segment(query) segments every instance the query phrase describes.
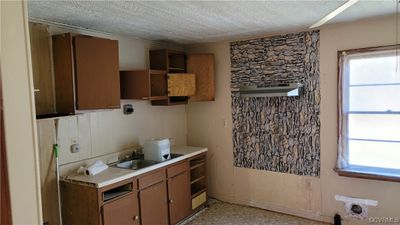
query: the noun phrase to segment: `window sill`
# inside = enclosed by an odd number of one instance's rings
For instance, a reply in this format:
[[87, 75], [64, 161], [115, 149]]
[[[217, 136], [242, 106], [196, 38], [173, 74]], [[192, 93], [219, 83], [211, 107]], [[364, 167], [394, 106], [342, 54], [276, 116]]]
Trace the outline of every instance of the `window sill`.
[[367, 179], [376, 180], [395, 182], [400, 182], [400, 172], [397, 170], [389, 170], [377, 168], [363, 167], [353, 166], [348, 168], [342, 169], [335, 168], [334, 171], [338, 173], [339, 176]]

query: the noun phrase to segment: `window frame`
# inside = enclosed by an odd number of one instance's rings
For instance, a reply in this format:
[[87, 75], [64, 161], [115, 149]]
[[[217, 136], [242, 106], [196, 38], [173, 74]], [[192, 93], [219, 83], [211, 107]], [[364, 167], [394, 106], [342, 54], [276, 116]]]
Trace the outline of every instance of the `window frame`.
[[[342, 128], [344, 125], [346, 129], [345, 133], [348, 134], [348, 121], [349, 115], [360, 113], [369, 115], [392, 114], [400, 115], [400, 111], [390, 112], [370, 111], [372, 112], [356, 111], [353, 112], [349, 110], [343, 111], [343, 103], [348, 102], [350, 97], [349, 92], [350, 88], [349, 81], [349, 76], [346, 76], [346, 72], [344, 71], [345, 61], [348, 55], [368, 53], [372, 54], [376, 52], [391, 51], [398, 49], [400, 58], [400, 45], [388, 45], [390, 46], [385, 46], [362, 48], [338, 51], [337, 63], [338, 65], [338, 82], [337, 86], [338, 94], [337, 92], [338, 100], [338, 118], [337, 122], [338, 126], [338, 157], [336, 167], [334, 170], [340, 176], [389, 181], [396, 182], [400, 182], [400, 170], [396, 169], [381, 168], [375, 167], [353, 165], [349, 165], [349, 140], [351, 140], [347, 134], [344, 138]], [[378, 84], [367, 84], [359, 86], [381, 86]], [[343, 121], [346, 121], [346, 124], [342, 125]], [[400, 86], [398, 82], [395, 86]], [[383, 140], [375, 140], [378, 142]], [[345, 82], [348, 85], [344, 85]]]

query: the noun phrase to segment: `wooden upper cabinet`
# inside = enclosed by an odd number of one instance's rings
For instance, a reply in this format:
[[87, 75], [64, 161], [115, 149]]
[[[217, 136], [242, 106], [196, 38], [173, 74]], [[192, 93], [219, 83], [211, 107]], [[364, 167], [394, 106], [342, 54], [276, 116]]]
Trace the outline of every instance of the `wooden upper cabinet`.
[[160, 70], [137, 70], [133, 71], [121, 71], [120, 74], [121, 98], [124, 99], [130, 99], [153, 100], [157, 99], [159, 100], [163, 99], [167, 99], [167, 75], [166, 71]]
[[191, 54], [187, 55], [183, 52], [168, 50], [150, 50], [150, 69], [165, 70], [168, 75], [167, 88], [168, 86], [168, 100], [162, 100], [152, 101], [152, 105], [168, 105], [175, 104], [178, 102], [185, 104], [188, 100], [191, 101], [214, 101], [215, 97], [214, 68], [214, 54]]
[[187, 72], [195, 74], [196, 91], [195, 95], [190, 97], [190, 101], [215, 101], [215, 93], [214, 70], [214, 54], [189, 54], [187, 58]]
[[160, 49], [162, 50], [151, 50], [149, 54], [150, 58], [150, 69], [160, 70], [164, 70], [168, 72], [169, 73], [185, 73], [186, 71], [186, 56], [184, 52], [164, 49]]
[[56, 99], [56, 112], [61, 115], [74, 114], [75, 112], [74, 84], [74, 70], [72, 42], [72, 35], [69, 33], [52, 36], [53, 60], [54, 75], [54, 79]]
[[76, 85], [77, 105], [77, 110], [85, 110], [111, 108], [120, 108], [120, 91], [119, 68], [118, 41], [92, 37], [82, 36], [78, 36], [74, 38], [75, 56]]
[[31, 52], [33, 74], [33, 78], [35, 93], [35, 98], [36, 114], [41, 115], [54, 114], [55, 112], [54, 98], [53, 81], [51, 60], [50, 41], [50, 36], [48, 30], [48, 25], [39, 24], [30, 22], [29, 25]]
[[120, 89], [118, 41], [88, 36], [74, 36], [69, 33], [52, 36], [53, 48], [53, 56], [57, 114], [74, 114], [76, 110], [86, 110], [105, 109], [120, 108]]

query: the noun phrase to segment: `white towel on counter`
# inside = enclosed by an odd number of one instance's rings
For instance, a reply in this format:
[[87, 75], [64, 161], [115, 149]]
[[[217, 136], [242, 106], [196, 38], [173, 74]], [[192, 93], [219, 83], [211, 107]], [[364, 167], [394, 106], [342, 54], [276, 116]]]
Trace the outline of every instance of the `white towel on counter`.
[[108, 168], [108, 165], [107, 165], [100, 160], [97, 160], [96, 162], [90, 165], [88, 165], [85, 167], [81, 167], [78, 169], [78, 173], [82, 173], [82, 172], [87, 176], [93, 176], [102, 172]]

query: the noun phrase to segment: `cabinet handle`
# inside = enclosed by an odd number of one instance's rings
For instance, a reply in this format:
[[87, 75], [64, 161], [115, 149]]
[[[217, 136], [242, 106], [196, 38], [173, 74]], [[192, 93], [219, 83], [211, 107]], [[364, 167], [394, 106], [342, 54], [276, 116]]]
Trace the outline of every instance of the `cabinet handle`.
[[139, 216], [135, 216], [134, 215], [133, 220], [139, 220]]
[[168, 201], [171, 205], [173, 202], [173, 200], [171, 199]]

